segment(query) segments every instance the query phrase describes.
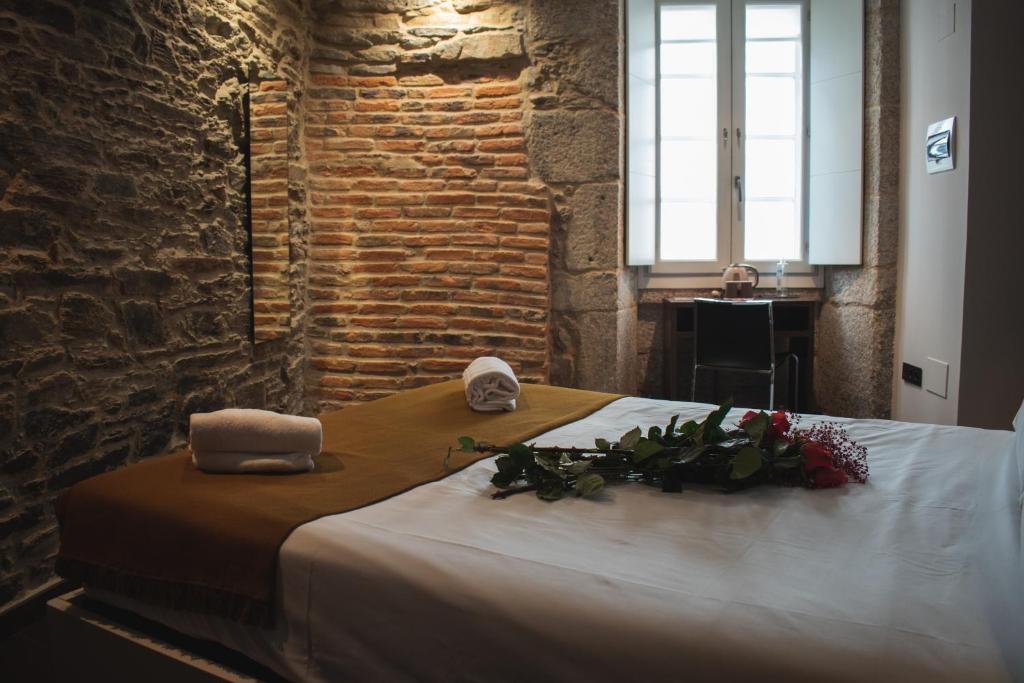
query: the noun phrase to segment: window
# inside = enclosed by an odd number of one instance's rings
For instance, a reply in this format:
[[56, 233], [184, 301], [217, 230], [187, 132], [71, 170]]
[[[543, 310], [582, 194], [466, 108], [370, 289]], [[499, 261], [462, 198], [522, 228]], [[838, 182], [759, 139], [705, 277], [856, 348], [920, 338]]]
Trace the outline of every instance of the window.
[[802, 2], [731, 0], [663, 4], [658, 7], [658, 223], [656, 271], [711, 273], [734, 261], [772, 263], [782, 258], [795, 263], [804, 260], [805, 112], [806, 12]]
[[626, 0], [627, 265], [644, 266], [640, 280], [644, 287], [700, 287], [717, 285], [720, 269], [732, 261], [752, 262], [769, 275], [764, 284], [773, 285], [772, 264], [785, 257], [793, 286], [821, 286], [812, 264], [859, 264], [861, 259], [861, 221], [863, 172], [863, 2], [853, 0]]

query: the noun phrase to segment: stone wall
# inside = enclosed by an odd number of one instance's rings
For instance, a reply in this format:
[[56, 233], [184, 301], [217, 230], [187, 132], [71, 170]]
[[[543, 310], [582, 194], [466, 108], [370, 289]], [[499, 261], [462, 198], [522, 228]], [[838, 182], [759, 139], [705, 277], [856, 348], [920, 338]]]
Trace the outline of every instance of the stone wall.
[[[191, 0], [187, 2], [131, 2], [123, 0], [70, 4], [46, 0], [0, 4], [0, 73], [5, 91], [0, 113], [0, 605], [49, 578], [57, 542], [52, 503], [56, 493], [78, 480], [183, 443], [188, 413], [231, 405], [298, 411], [303, 407], [304, 350], [299, 309], [288, 336], [254, 347], [251, 338], [248, 238], [245, 222], [242, 92], [251, 75], [270, 70], [298, 83], [304, 74], [307, 24], [301, 4], [288, 0]], [[294, 283], [302, 283], [301, 229], [296, 231]]]
[[865, 0], [865, 45], [863, 247], [862, 265], [855, 267], [826, 266], [826, 299], [821, 307], [816, 332], [816, 356], [815, 391], [819, 410], [824, 413], [854, 417], [887, 418], [891, 415], [899, 218], [900, 93], [899, 0]]
[[551, 270], [552, 292], [552, 384], [634, 394], [637, 387], [637, 289], [635, 269], [625, 267], [624, 210], [623, 48], [622, 3], [615, 0], [534, 0], [529, 3], [526, 38], [530, 60], [531, 109], [526, 119], [530, 164], [551, 190], [555, 212], [552, 223]]

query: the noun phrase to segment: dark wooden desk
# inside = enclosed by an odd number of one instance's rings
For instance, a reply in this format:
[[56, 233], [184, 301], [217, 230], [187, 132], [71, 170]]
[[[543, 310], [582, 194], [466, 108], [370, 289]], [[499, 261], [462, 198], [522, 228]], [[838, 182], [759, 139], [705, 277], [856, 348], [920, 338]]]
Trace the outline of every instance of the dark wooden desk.
[[[813, 412], [815, 408], [813, 392], [814, 352], [814, 330], [818, 299], [805, 296], [773, 300], [773, 312], [776, 353], [793, 353], [799, 358], [799, 404], [786, 408], [800, 412]], [[664, 366], [666, 397], [675, 400], [689, 400], [692, 380], [694, 322], [694, 298], [667, 298], [663, 300], [665, 361]], [[765, 382], [740, 373], [721, 373], [725, 386], [719, 385], [718, 373], [703, 371], [698, 377], [698, 397], [717, 395], [721, 401], [732, 395], [738, 405], [766, 405], [768, 393]], [[776, 396], [785, 397], [788, 386], [784, 384], [786, 372], [784, 367], [776, 379]], [[770, 297], [757, 298], [762, 301]]]

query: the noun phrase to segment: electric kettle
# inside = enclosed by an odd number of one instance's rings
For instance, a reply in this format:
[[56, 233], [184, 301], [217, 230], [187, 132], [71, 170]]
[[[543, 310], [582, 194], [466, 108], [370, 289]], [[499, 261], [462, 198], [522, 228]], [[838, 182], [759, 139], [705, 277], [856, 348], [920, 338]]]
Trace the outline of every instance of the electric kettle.
[[753, 296], [753, 290], [759, 284], [759, 271], [753, 266], [742, 263], [733, 263], [723, 270], [723, 286], [725, 298], [749, 298]]

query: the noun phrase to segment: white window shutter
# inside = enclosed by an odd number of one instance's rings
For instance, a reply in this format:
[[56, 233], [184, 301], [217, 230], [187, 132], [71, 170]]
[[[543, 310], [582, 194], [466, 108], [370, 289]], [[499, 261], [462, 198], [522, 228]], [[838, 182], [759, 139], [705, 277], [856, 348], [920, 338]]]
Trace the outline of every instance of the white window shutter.
[[626, 24], [627, 28], [626, 50], [627, 76], [626, 93], [627, 160], [626, 263], [631, 266], [655, 264], [656, 200], [656, 51], [655, 0], [627, 0]]
[[810, 0], [810, 58], [809, 81], [810, 112], [808, 226], [808, 259], [811, 264], [860, 264], [862, 255], [863, 117], [863, 28], [864, 12], [862, 0]]

